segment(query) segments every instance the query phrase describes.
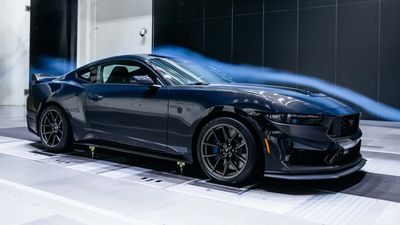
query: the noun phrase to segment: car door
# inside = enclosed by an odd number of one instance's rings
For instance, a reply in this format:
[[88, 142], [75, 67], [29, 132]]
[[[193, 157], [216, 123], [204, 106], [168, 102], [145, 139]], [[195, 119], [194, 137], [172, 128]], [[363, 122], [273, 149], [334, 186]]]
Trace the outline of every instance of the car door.
[[99, 66], [98, 80], [96, 84], [89, 87], [87, 92], [86, 101], [86, 116], [97, 139], [104, 141], [150, 149], [158, 151], [165, 151], [167, 142], [168, 93], [168, 86], [164, 85], [148, 67], [139, 61], [118, 61]]

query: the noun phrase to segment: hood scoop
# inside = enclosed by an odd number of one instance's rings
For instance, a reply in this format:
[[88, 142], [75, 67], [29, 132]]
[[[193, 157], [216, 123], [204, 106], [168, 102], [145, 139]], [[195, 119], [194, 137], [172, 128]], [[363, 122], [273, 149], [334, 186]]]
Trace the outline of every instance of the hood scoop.
[[319, 92], [320, 91], [312, 90], [298, 89], [294, 89], [294, 91], [295, 91], [302, 94], [309, 96], [325, 96], [325, 95]]

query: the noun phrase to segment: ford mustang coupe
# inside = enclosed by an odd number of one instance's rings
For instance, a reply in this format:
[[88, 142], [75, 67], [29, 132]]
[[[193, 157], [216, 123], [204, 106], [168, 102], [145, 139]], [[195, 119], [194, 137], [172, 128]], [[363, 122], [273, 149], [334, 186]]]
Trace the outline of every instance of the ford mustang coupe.
[[196, 164], [200, 166], [206, 175], [217, 182], [225, 184], [237, 184], [247, 182], [262, 175], [271, 177], [289, 179], [328, 179], [342, 177], [358, 170], [366, 163], [360, 153], [362, 131], [359, 128], [360, 113], [334, 99], [317, 92], [278, 86], [233, 83], [229, 76], [213, 68], [186, 60], [152, 55], [129, 55], [108, 58], [91, 63], [62, 76], [55, 77], [38, 74], [33, 74], [27, 104], [27, 120], [29, 130], [37, 134], [46, 148], [51, 151], [61, 151], [70, 149], [72, 144], [95, 146], [121, 151]]

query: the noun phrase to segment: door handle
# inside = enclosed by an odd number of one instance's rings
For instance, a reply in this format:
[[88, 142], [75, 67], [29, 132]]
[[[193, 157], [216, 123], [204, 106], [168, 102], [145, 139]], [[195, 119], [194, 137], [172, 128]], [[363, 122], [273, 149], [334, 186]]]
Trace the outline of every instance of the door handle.
[[89, 99], [94, 101], [98, 101], [103, 100], [104, 97], [99, 95], [92, 95], [88, 96]]

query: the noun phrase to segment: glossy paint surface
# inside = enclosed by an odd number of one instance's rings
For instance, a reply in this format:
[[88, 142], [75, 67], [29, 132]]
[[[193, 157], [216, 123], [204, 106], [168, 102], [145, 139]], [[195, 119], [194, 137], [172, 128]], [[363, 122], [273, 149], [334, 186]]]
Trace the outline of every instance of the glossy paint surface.
[[[297, 89], [282, 87], [251, 84], [237, 84], [233, 83], [219, 84], [185, 85], [171, 85], [156, 71], [148, 63], [148, 59], [156, 56], [149, 55], [145, 56], [120, 56], [98, 61], [77, 70], [120, 60], [127, 61], [131, 60], [143, 62], [159, 79], [155, 85], [108, 84], [100, 83], [89, 84], [76, 78], [75, 71], [53, 80], [33, 83], [28, 100], [27, 109], [28, 126], [33, 132], [37, 132], [37, 119], [44, 107], [49, 104], [56, 104], [64, 109], [72, 126], [74, 142], [92, 143], [103, 143], [110, 145], [137, 147], [153, 152], [179, 156], [183, 157], [187, 162], [193, 162], [193, 147], [198, 139], [197, 134], [204, 124], [217, 116], [232, 116], [243, 122], [253, 130], [258, 142], [263, 143], [268, 127], [274, 127], [275, 132], [271, 137], [271, 155], [264, 154], [267, 171], [284, 171], [290, 168], [282, 162], [283, 152], [280, 144], [273, 140], [273, 136], [291, 138], [295, 146], [300, 146], [304, 149], [324, 150], [340, 146], [336, 141], [325, 136], [329, 127], [311, 127], [307, 126], [274, 124], [259, 115], [275, 113], [288, 113], [297, 114], [335, 116], [355, 114], [354, 110], [343, 104], [323, 94]], [[361, 132], [351, 138], [355, 143], [361, 136]], [[265, 146], [261, 143], [259, 151], [264, 151]]]
[[[89, 122], [92, 129], [93, 133], [97, 138], [105, 141], [123, 143], [129, 145], [145, 148], [150, 148], [159, 151], [165, 151], [167, 143], [167, 128], [168, 106], [168, 87], [162, 87], [156, 90], [153, 90], [145, 86], [137, 86], [122, 84], [96, 84], [88, 86], [86, 99], [86, 117]], [[93, 96], [103, 96], [103, 100], [94, 100]]]

